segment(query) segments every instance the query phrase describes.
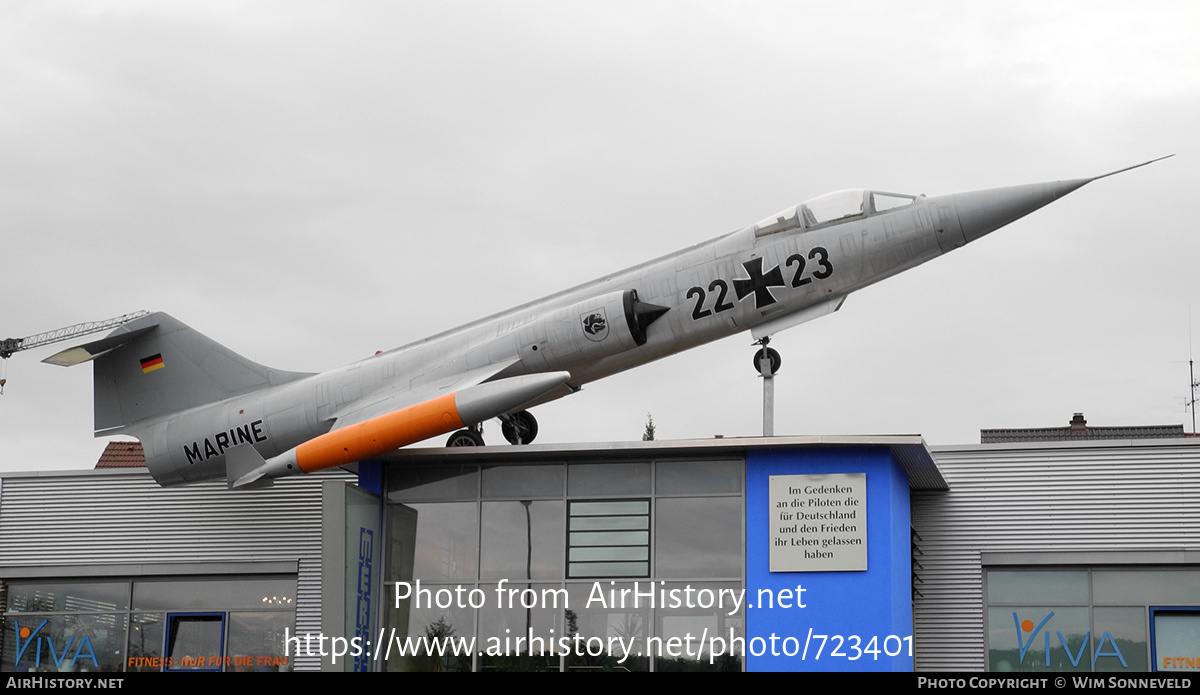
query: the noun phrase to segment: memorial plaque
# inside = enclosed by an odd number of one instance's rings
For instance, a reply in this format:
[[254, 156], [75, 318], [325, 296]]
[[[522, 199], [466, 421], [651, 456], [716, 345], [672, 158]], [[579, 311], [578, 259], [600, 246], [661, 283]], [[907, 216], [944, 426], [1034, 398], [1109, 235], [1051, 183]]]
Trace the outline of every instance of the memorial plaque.
[[850, 571], [867, 571], [866, 473], [840, 473], [817, 475], [770, 475], [769, 485], [770, 553], [770, 572]]

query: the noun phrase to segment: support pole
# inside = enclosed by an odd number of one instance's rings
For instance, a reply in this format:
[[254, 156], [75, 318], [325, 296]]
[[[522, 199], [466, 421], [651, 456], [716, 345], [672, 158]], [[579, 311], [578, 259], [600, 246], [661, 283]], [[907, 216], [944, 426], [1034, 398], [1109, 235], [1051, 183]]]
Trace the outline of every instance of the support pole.
[[765, 336], [756, 344], [761, 345], [756, 365], [760, 376], [763, 380], [763, 437], [769, 437], [774, 436], [774, 376], [777, 366], [773, 365], [771, 357], [774, 351], [767, 348], [770, 341], [769, 336]]
[[771, 366], [769, 357], [765, 357], [759, 361], [760, 375], [763, 380], [763, 437], [774, 437], [774, 377], [771, 373]]

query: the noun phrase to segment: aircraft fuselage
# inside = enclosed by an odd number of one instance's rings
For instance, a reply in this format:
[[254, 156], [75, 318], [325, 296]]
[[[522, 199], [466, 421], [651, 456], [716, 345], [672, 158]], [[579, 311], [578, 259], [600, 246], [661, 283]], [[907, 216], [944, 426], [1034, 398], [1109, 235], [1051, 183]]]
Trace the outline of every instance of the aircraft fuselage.
[[95, 359], [96, 434], [127, 433], [142, 440], [150, 471], [162, 485], [225, 477], [232, 487], [255, 487], [278, 477], [341, 465], [496, 417], [505, 417], [574, 392], [587, 383], [747, 329], [758, 339], [837, 310], [848, 294], [971, 242], [1095, 180], [1077, 179], [930, 197], [861, 190], [840, 191], [811, 199], [741, 230], [320, 375], [282, 372], [249, 362], [163, 313], [136, 319], [101, 340], [60, 353], [46, 361], [64, 364]]

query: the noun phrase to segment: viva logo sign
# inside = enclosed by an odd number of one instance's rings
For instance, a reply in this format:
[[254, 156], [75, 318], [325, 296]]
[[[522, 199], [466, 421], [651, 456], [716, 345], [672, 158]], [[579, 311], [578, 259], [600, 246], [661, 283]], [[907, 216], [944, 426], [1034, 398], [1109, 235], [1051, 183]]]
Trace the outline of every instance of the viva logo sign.
[[14, 627], [16, 635], [14, 667], [19, 665], [31, 646], [36, 646], [32, 654], [33, 668], [40, 668], [43, 656], [43, 645], [45, 645], [45, 652], [56, 668], [62, 668], [64, 664], [70, 669], [79, 659], [90, 660], [94, 668], [100, 668], [89, 636], [84, 636], [75, 643], [75, 636], [71, 636], [60, 646], [55, 644], [52, 637], [39, 634], [49, 621], [44, 619], [36, 628], [23, 627], [14, 619]]
[[[1019, 650], [1019, 663], [1023, 663], [1026, 654], [1037, 635], [1053, 616], [1054, 612], [1048, 613], [1036, 626], [1028, 619], [1021, 621], [1015, 611], [1013, 615]], [[1090, 664], [1094, 668], [1097, 661], [1101, 656], [1116, 657], [1123, 668], [1129, 668], [1111, 633], [1106, 631], [1102, 634]], [[1078, 666], [1090, 642], [1091, 632], [1087, 632], [1077, 650], [1073, 651], [1062, 632], [1056, 631], [1056, 635], [1072, 666]], [[1044, 643], [1045, 667], [1051, 667], [1050, 632], [1048, 629], [1043, 633]], [[1105, 644], [1111, 645], [1112, 652], [1104, 652]], [[1023, 637], [1023, 633], [1027, 633], [1029, 637]]]

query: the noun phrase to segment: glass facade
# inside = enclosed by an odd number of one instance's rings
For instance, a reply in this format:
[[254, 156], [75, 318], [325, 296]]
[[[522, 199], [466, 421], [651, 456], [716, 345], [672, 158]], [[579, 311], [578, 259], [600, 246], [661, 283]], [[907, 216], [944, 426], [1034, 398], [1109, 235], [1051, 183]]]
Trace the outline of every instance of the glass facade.
[[1182, 610], [1167, 608], [1156, 608], [1151, 611], [1153, 630], [1153, 645], [1152, 660], [1157, 671], [1200, 671], [1200, 608]]
[[292, 666], [284, 651], [284, 630], [294, 630], [296, 583], [295, 576], [263, 576], [159, 578], [54, 581], [18, 580], [7, 582], [7, 610], [3, 617], [5, 637], [0, 643], [0, 671], [23, 672], [226, 671], [289, 671]]
[[[1134, 672], [1180, 670], [1200, 664], [1196, 659], [1178, 659], [1175, 654], [1196, 656], [1200, 649], [1200, 640], [1189, 645], [1174, 636], [1181, 623], [1176, 616], [1189, 616], [1197, 621], [1193, 630], [1200, 634], [1200, 571], [1186, 568], [1106, 568], [1020, 569], [1007, 567], [986, 569], [987, 664], [990, 671]], [[1165, 646], [1152, 653], [1152, 635]]]
[[742, 670], [741, 656], [709, 659], [698, 638], [704, 633], [745, 636], [742, 610], [730, 615], [698, 598], [744, 587], [744, 461], [737, 460], [560, 463], [499, 466], [397, 466], [386, 475], [384, 627], [406, 642], [408, 655], [380, 659], [385, 670], [441, 671]]

